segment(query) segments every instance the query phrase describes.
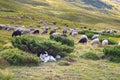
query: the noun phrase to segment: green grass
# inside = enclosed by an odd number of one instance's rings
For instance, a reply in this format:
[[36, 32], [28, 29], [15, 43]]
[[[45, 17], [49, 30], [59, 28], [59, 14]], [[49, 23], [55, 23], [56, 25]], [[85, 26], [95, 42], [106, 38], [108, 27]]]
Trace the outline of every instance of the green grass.
[[[79, 80], [92, 80], [94, 77], [94, 80], [100, 80], [98, 79], [107, 80], [113, 79], [114, 80], [119, 80], [120, 78], [120, 64], [118, 63], [113, 63], [103, 59], [97, 60], [97, 61], [80, 58], [81, 55], [86, 53], [87, 52], [92, 52], [96, 53], [99, 57], [103, 56], [103, 55], [102, 51], [104, 47], [96, 46], [97, 45], [93, 46], [90, 45], [90, 41], [86, 44], [78, 44], [77, 42], [79, 39], [81, 35], [79, 35], [75, 37], [69, 37], [75, 41], [75, 49], [73, 53], [69, 56], [74, 60], [73, 62], [66, 59], [65, 58], [56, 62], [42, 63], [38, 65], [40, 66], [34, 66], [30, 67], [24, 66], [10, 66], [6, 68], [7, 70], [11, 72], [13, 78], [11, 79], [14, 80], [47, 80], [74, 80], [72, 79]], [[9, 38], [11, 38], [10, 32], [2, 30], [0, 31], [7, 35], [5, 40], [7, 40], [6, 46], [9, 46], [10, 44]], [[38, 37], [42, 37], [46, 36], [46, 38], [50, 38], [49, 37], [48, 35], [44, 35], [38, 34], [40, 35], [34, 35]], [[2, 35], [3, 33], [0, 35], [2, 37], [5, 35]], [[63, 64], [64, 63], [65, 65], [61, 65], [59, 64]], [[70, 64], [68, 65], [65, 64]]]
[[[6, 24], [14, 24], [10, 22], [14, 21], [15, 22], [14, 25], [20, 25], [20, 24], [19, 24], [16, 22], [23, 21], [23, 24], [21, 24], [22, 25], [26, 25], [27, 26], [31, 24], [34, 24], [36, 26], [38, 25], [37, 21], [41, 19], [42, 20], [48, 20], [49, 22], [53, 21], [57, 21], [58, 23], [58, 25], [64, 25], [66, 23], [70, 25], [70, 27], [78, 27], [82, 26], [93, 27], [97, 28], [101, 27], [101, 29], [104, 29], [104, 27], [109, 28], [116, 29], [118, 28], [120, 24], [119, 19], [120, 21], [119, 14], [119, 5], [109, 0], [105, 2], [107, 2], [107, 4], [111, 4], [113, 7], [113, 9], [109, 10], [104, 10], [106, 9], [101, 10], [97, 9], [86, 4], [74, 2], [75, 3], [67, 2], [63, 1], [65, 0], [44, 0], [46, 1], [40, 0], [29, 0], [31, 1], [17, 0], [16, 2], [9, 0], [6, 1], [2, 0], [0, 2], [0, 22]], [[21, 20], [20, 16], [25, 15], [29, 17], [29, 19], [22, 18]], [[32, 17], [36, 18], [34, 19], [36, 20], [32, 20]], [[10, 18], [6, 17], [9, 16], [10, 16]], [[23, 4], [24, 3], [26, 4]], [[106, 13], [103, 13], [104, 12]]]
[[[20, 26], [25, 25], [25, 27], [27, 27], [31, 24], [35, 25], [36, 28], [38, 24], [38, 20], [46, 20], [50, 22], [54, 21], [58, 22], [57, 26], [49, 26], [53, 28], [56, 27], [60, 27], [64, 28], [64, 24], [66, 23], [70, 25], [70, 27], [76, 27], [85, 26], [89, 28], [96, 28], [97, 30], [106, 29], [115, 29], [120, 30], [119, 26], [120, 24], [120, 8], [119, 4], [115, 3], [110, 0], [101, 0], [103, 1], [114, 6], [112, 10], [99, 10], [88, 5], [84, 5], [83, 3], [72, 3], [66, 2], [62, 0], [31, 0], [29, 1], [33, 1], [33, 3], [29, 2], [26, 2], [26, 4], [22, 4], [21, 1], [26, 1], [24, 0], [19, 0], [19, 2], [14, 2], [11, 0], [0, 0], [0, 24], [5, 24], [16, 25]], [[76, 37], [68, 37], [74, 40], [75, 44], [75, 48], [74, 52], [69, 55], [75, 62], [70, 62], [69, 60], [63, 59], [56, 62], [43, 63], [38, 66], [26, 67], [28, 66], [10, 66], [6, 68], [12, 75], [12, 80], [74, 80], [103, 80], [120, 80], [120, 64], [118, 63], [113, 63], [106, 60], [102, 59], [96, 61], [92, 60], [87, 60], [79, 57], [82, 55], [86, 53], [87, 52], [91, 52], [96, 53], [99, 57], [103, 56], [103, 52], [102, 52], [104, 47], [100, 47], [102, 46], [98, 45], [91, 46], [90, 44], [91, 40], [89, 40], [87, 44], [78, 44], [79, 38], [80, 40], [81, 35], [77, 35]], [[6, 49], [6, 47], [12, 46], [10, 42], [11, 36], [12, 31], [10, 31], [0, 30], [0, 49], [2, 48]], [[49, 35], [43, 35], [39, 34], [41, 35], [36, 35], [34, 36], [49, 38]], [[112, 39], [118, 42], [120, 41], [120, 38], [110, 37], [110, 39]], [[29, 19], [23, 18], [19, 18], [23, 15], [24, 15], [30, 18]], [[59, 65], [60, 63], [63, 64], [68, 64], [66, 63], [70, 64], [66, 66], [64, 65]], [[18, 24], [19, 21], [23, 21], [23, 24]], [[37, 1], [39, 5], [40, 4], [43, 6], [38, 6], [35, 1]], [[2, 69], [2, 72], [6, 73], [6, 71]], [[36, 20], [32, 20], [32, 17], [36, 18], [34, 19]], [[14, 24], [11, 22], [15, 22]], [[61, 30], [58, 31], [61, 32]], [[10, 18], [7, 17], [9, 16]]]

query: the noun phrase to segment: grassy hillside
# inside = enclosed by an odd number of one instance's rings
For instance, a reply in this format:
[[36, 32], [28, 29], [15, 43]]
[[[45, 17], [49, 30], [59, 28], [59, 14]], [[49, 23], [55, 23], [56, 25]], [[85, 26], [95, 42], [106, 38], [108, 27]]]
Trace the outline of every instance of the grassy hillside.
[[[110, 28], [119, 28], [120, 22], [120, 17], [119, 13], [120, 7], [119, 9], [119, 4], [116, 3], [109, 0], [106, 1], [102, 0], [106, 3], [104, 4], [102, 3], [98, 5], [102, 5], [108, 4], [108, 6], [112, 6], [112, 9], [106, 9], [101, 8], [99, 9], [94, 6], [92, 6], [87, 2], [88, 3], [84, 3], [79, 0], [75, 0], [74, 2], [63, 0], [27, 0], [6, 0], [8, 1], [1, 0], [0, 3], [0, 22], [2, 23], [9, 24], [13, 24], [14, 21], [14, 25], [18, 25], [19, 21], [23, 21], [22, 25], [29, 25], [31, 24], [38, 25], [38, 20], [48, 20], [49, 22], [54, 21], [56, 21], [60, 24], [58, 25], [62, 25], [66, 23], [70, 25], [71, 27], [75, 26], [74, 27], [86, 26], [91, 27], [98, 27], [105, 28], [103, 27]], [[29, 17], [27, 18], [21, 18], [23, 15]], [[98, 1], [97, 4], [99, 3]], [[86, 0], [84, 1], [86, 2]], [[34, 17], [34, 21], [33, 19]]]

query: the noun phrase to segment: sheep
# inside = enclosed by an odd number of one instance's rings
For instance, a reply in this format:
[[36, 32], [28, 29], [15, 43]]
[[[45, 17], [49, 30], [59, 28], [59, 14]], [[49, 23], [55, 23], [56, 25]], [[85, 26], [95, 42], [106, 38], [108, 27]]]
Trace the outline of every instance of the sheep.
[[75, 29], [71, 29], [70, 35], [74, 36], [78, 34], [77, 30]]
[[65, 34], [60, 34], [62, 35], [60, 36], [67, 37], [67, 35]]
[[102, 42], [102, 46], [108, 45], [108, 40], [103, 40]]
[[16, 28], [15, 31], [19, 31], [22, 32], [26, 29], [20, 27], [18, 28]]
[[50, 34], [56, 33], [56, 29], [52, 29], [54, 30], [51, 30], [49, 34], [52, 35]]
[[65, 28], [62, 32], [63, 34], [68, 32], [67, 31]]
[[41, 33], [44, 34], [48, 33], [48, 28], [45, 28], [43, 32]]
[[98, 44], [99, 44], [99, 38], [97, 38], [91, 41], [91, 45]]
[[33, 25], [30, 25], [29, 28], [32, 32], [34, 29]]
[[22, 34], [24, 34], [30, 33], [30, 30], [28, 29], [24, 30], [23, 29]]
[[15, 31], [12, 33], [12, 37], [17, 36], [21, 36], [22, 35], [21, 31]]
[[61, 33], [60, 33], [54, 32], [56, 33], [50, 34], [53, 35], [61, 35]]
[[89, 38], [85, 35], [82, 35], [81, 38], [78, 43], [87, 43], [88, 39]]
[[15, 30], [15, 27], [13, 26], [7, 26], [6, 25], [5, 30], [9, 31], [10, 30]]
[[0, 29], [2, 29], [6, 27], [6, 25], [2, 24], [0, 24]]
[[100, 35], [96, 34], [92, 37], [92, 40], [98, 38], [99, 36]]
[[41, 32], [39, 30], [35, 30], [31, 33], [35, 34], [39, 34]]
[[39, 56], [42, 61], [45, 62], [52, 61], [56, 61], [56, 59], [52, 56], [47, 54], [49, 53], [46, 51], [45, 52], [40, 54], [40, 56]]

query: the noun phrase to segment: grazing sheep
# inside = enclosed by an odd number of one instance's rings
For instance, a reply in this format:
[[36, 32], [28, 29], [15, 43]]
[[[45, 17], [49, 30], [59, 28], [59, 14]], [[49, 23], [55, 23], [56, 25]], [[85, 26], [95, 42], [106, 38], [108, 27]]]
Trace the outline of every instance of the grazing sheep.
[[92, 37], [92, 40], [98, 38], [99, 36], [100, 35], [96, 34]]
[[49, 34], [52, 35], [50, 34], [56, 33], [56, 29], [52, 29], [54, 30], [51, 30]]
[[97, 38], [91, 41], [91, 45], [98, 44], [99, 44], [99, 38]]
[[33, 25], [30, 25], [29, 28], [32, 32], [34, 29]]
[[6, 27], [6, 25], [2, 24], [0, 24], [0, 29], [2, 29]]
[[62, 32], [63, 34], [68, 32], [67, 31], [65, 28]]
[[26, 29], [19, 27], [18, 29], [17, 27], [15, 31], [19, 31], [22, 32]]
[[12, 37], [17, 36], [21, 36], [22, 35], [21, 31], [15, 31], [12, 33]]
[[44, 34], [48, 33], [48, 28], [45, 28], [43, 32], [41, 33]]
[[104, 46], [108, 45], [108, 40], [103, 40], [102, 42], [102, 46]]
[[62, 35], [60, 36], [67, 37], [67, 34], [60, 34]]
[[23, 30], [22, 33], [23, 34], [31, 33], [30, 32], [29, 28], [28, 30]]
[[35, 34], [39, 34], [41, 32], [39, 30], [35, 30], [31, 33]]
[[53, 35], [61, 35], [61, 33], [60, 33], [54, 32], [56, 33], [50, 34]]
[[5, 30], [9, 31], [10, 30], [15, 30], [15, 27], [13, 26], [7, 26], [6, 25]]
[[77, 30], [76, 29], [72, 29], [70, 33], [70, 35], [74, 36], [78, 34]]
[[88, 39], [89, 38], [85, 35], [82, 35], [81, 38], [78, 43], [87, 43]]

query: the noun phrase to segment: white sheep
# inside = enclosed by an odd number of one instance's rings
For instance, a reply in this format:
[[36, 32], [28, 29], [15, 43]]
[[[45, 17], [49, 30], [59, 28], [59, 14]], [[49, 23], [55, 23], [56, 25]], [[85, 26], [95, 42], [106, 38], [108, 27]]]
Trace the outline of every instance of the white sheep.
[[108, 45], [108, 40], [103, 40], [102, 42], [102, 46]]
[[44, 62], [52, 61], [56, 61], [56, 60], [53, 56], [49, 55], [48, 54], [45, 50], [45, 54], [40, 54], [40, 59]]
[[98, 44], [99, 44], [99, 38], [97, 38], [91, 41], [91, 45]]
[[99, 36], [100, 35], [96, 34], [92, 37], [92, 40], [98, 38]]

